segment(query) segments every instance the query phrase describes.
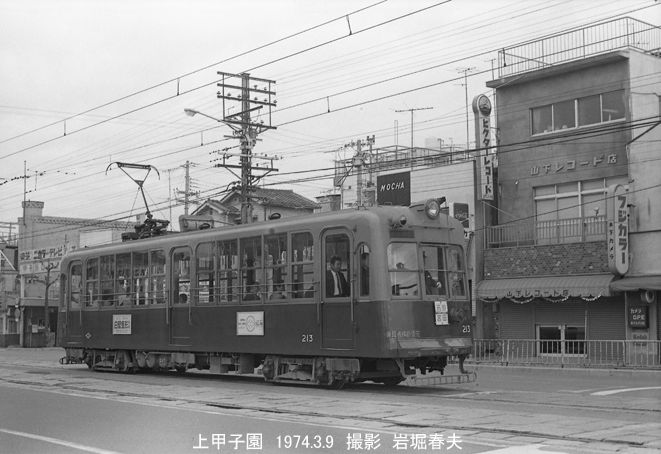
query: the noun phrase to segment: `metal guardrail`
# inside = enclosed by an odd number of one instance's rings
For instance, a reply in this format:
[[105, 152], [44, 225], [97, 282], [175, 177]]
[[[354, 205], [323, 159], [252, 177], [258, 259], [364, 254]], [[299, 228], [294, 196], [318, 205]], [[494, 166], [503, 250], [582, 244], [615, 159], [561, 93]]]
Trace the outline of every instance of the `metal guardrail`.
[[657, 340], [560, 340], [512, 339], [476, 339], [470, 361], [477, 363], [490, 363], [506, 365], [543, 365], [567, 367], [607, 367], [661, 369], [661, 341]]
[[558, 33], [505, 48], [499, 51], [499, 78], [511, 76], [548, 67], [566, 62], [585, 58], [621, 49], [636, 49], [643, 52], [658, 53], [661, 45], [661, 28], [629, 17], [625, 17]]
[[487, 248], [492, 248], [552, 244], [606, 240], [607, 225], [605, 216], [588, 216], [590, 217], [571, 218], [543, 221], [538, 221], [534, 219], [527, 219], [506, 224], [486, 227]]

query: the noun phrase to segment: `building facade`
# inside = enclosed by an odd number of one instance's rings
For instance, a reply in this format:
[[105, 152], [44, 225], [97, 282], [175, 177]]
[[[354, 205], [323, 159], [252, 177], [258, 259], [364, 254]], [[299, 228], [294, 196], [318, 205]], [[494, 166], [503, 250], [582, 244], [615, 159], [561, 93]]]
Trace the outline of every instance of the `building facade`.
[[661, 160], [659, 116], [661, 85], [660, 28], [633, 19], [624, 18], [523, 43], [500, 51], [501, 75], [486, 85], [495, 89], [498, 127], [501, 141], [498, 151], [498, 222], [485, 228], [484, 279], [478, 286], [478, 296], [483, 308], [486, 338], [535, 340], [536, 354], [586, 355], [586, 340], [631, 340], [630, 351], [617, 351], [612, 354], [626, 355], [637, 349], [652, 363], [659, 364], [658, 344], [642, 342], [660, 340], [658, 297], [661, 286]]
[[19, 337], [18, 344], [25, 347], [40, 347], [54, 344], [56, 335], [59, 298], [59, 264], [63, 256], [70, 251], [80, 248], [121, 241], [121, 234], [134, 230], [134, 224], [127, 222], [109, 222], [104, 220], [43, 216], [44, 202], [38, 201], [24, 201], [23, 205], [24, 215], [18, 221], [18, 270], [19, 292], [13, 315], [17, 323]]

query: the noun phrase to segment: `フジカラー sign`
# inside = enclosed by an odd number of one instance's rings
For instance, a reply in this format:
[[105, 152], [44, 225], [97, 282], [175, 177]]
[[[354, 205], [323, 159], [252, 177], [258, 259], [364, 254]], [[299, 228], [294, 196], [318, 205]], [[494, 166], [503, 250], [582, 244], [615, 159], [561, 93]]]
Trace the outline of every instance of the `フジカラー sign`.
[[616, 275], [624, 275], [629, 269], [628, 217], [628, 203], [626, 189], [621, 185], [613, 185], [607, 189], [607, 251], [609, 271]]

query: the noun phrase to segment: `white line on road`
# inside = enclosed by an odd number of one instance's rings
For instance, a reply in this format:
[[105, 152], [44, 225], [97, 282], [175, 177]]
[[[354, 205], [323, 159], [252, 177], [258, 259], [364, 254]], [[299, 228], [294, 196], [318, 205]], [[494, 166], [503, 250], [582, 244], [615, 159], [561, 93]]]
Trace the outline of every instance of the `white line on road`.
[[0, 428], [0, 432], [13, 435], [59, 445], [78, 450], [98, 454], [121, 454], [116, 452], [84, 445], [55, 438], [49, 437], [2, 428]]
[[605, 396], [619, 393], [628, 392], [647, 390], [650, 390], [661, 389], [661, 387], [656, 386], [658, 387], [647, 387], [631, 388], [611, 390], [605, 391], [601, 391], [593, 393], [590, 395], [599, 396]]

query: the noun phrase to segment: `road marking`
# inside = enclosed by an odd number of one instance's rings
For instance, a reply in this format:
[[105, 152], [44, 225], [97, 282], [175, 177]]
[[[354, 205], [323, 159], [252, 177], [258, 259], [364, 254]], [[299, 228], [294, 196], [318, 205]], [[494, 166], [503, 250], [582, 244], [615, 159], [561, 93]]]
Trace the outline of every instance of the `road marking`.
[[55, 438], [49, 437], [2, 428], [0, 428], [0, 432], [1, 432], [26, 438], [42, 441], [67, 447], [96, 454], [121, 454], [117, 452], [84, 445]]
[[620, 389], [605, 391], [601, 391], [593, 393], [590, 395], [599, 396], [604, 396], [611, 395], [619, 393], [636, 391], [661, 389], [661, 385], [656, 387], [646, 387], [632, 388]]
[[545, 450], [543, 451], [539, 449], [546, 446], [537, 444], [537, 445], [514, 446], [496, 450], [488, 451], [483, 452], [483, 454], [528, 454], [532, 453], [549, 454], [565, 454], [565, 451], [551, 451]]

